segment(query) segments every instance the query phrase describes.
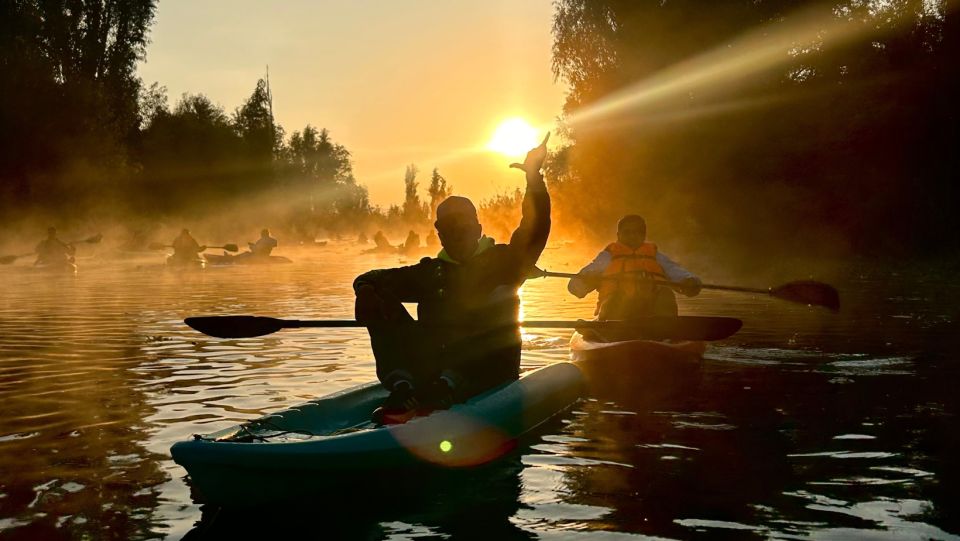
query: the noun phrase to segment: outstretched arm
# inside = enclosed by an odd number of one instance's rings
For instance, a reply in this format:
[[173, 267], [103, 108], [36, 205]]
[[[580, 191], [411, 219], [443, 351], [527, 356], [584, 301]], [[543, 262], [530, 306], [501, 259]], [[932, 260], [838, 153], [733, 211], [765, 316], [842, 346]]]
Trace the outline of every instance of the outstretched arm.
[[568, 283], [568, 291], [579, 298], [583, 298], [588, 294], [599, 287], [602, 274], [613, 259], [610, 253], [605, 250], [599, 253], [591, 263], [581, 269], [578, 273], [578, 277], [571, 279]]
[[543, 176], [540, 171], [547, 154], [546, 145], [549, 138], [549, 132], [539, 147], [529, 151], [523, 164], [515, 163], [509, 167], [520, 169], [526, 173], [527, 184], [522, 205], [522, 217], [519, 225], [512, 235], [509, 246], [519, 257], [522, 269], [526, 269], [535, 265], [545, 246], [551, 227], [551, 204]]

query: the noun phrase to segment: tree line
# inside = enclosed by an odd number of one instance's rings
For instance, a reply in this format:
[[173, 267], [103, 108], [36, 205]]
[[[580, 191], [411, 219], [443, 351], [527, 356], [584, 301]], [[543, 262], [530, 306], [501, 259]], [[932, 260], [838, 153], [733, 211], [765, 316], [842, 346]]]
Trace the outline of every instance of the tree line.
[[687, 243], [691, 251], [709, 244], [714, 252], [741, 246], [765, 254], [801, 251], [813, 254], [911, 254], [952, 252], [957, 248], [958, 155], [959, 17], [952, 2], [913, 0], [891, 2], [763, 0], [704, 2], [691, 0], [558, 0], [554, 13], [553, 73], [570, 87], [564, 108], [568, 145], [556, 157], [559, 204], [584, 232], [609, 231], [609, 215], [631, 211], [649, 215], [664, 233]]
[[136, 74], [136, 63], [145, 58], [148, 33], [157, 9], [157, 0], [99, 0], [80, 2], [17, 1], [0, 4], [0, 128], [0, 211], [8, 224], [40, 216], [57, 223], [135, 216], [141, 224], [162, 219], [192, 221], [215, 213], [237, 220], [282, 226], [289, 234], [311, 239], [321, 232], [353, 231], [359, 227], [421, 228], [428, 225], [433, 208], [453, 189], [437, 169], [432, 170], [426, 200], [420, 198], [417, 166], [408, 166], [404, 180], [406, 191], [404, 203], [384, 209], [371, 205], [366, 188], [355, 180], [350, 150], [335, 141], [327, 130], [308, 125], [289, 134], [274, 120], [268, 79], [257, 80], [248, 98], [230, 113], [201, 93], [183, 95], [171, 106], [165, 88], [156, 83], [147, 87]]

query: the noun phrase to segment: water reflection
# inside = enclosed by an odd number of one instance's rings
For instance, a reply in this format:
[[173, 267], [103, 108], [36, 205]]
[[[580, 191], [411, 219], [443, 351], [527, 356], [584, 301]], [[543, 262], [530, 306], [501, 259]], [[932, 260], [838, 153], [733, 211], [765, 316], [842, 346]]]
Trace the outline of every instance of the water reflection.
[[[655, 367], [620, 358], [589, 371], [590, 395], [507, 459], [479, 470], [439, 475], [357, 480], [358, 498], [325, 493], [300, 508], [236, 514], [203, 507], [181, 469], [169, 459], [169, 445], [198, 432], [208, 432], [375, 378], [366, 335], [353, 329], [289, 331], [255, 339], [218, 341], [196, 334], [181, 323], [187, 315], [243, 313], [309, 318], [350, 318], [352, 309], [351, 277], [374, 265], [398, 265], [396, 257], [357, 256], [347, 243], [297, 255], [297, 263], [265, 273], [255, 268], [214, 269], [197, 273], [173, 273], [149, 262], [85, 262], [77, 277], [40, 276], [20, 266], [0, 270], [6, 286], [0, 293], [0, 480], [0, 537], [12, 539], [242, 537], [308, 528], [331, 538], [398, 539], [437, 537], [507, 539], [758, 537], [803, 538], [952, 539], [960, 530], [960, 520], [953, 511], [960, 479], [954, 457], [960, 455], [960, 439], [956, 433], [958, 366], [950, 347], [956, 332], [956, 291], [931, 278], [879, 279], [858, 270], [842, 285], [846, 306], [839, 316], [759, 298], [707, 293], [682, 305], [683, 312], [743, 317], [743, 332], [710, 348], [702, 367]], [[536, 280], [523, 287], [524, 314], [533, 319], [589, 318], [593, 303], [563, 294], [563, 281]], [[567, 359], [567, 333], [559, 331], [526, 333], [522, 367], [528, 369]], [[547, 268], [573, 271], [557, 251], [548, 252]]]

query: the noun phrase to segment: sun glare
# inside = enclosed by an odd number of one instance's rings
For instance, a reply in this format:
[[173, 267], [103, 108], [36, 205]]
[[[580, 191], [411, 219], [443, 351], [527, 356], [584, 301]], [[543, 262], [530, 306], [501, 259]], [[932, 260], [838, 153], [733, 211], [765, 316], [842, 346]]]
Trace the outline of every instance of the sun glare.
[[510, 118], [500, 123], [487, 145], [487, 149], [511, 157], [519, 157], [524, 155], [539, 144], [537, 130], [522, 118]]

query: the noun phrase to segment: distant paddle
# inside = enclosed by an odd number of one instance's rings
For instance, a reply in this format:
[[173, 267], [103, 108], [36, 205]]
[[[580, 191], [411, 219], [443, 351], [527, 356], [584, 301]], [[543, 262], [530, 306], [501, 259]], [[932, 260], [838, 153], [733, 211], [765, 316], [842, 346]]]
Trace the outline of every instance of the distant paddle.
[[[678, 317], [653, 317], [628, 321], [590, 321], [540, 320], [519, 322], [521, 326], [527, 328], [594, 329], [613, 329], [636, 333], [637, 338], [664, 340], [719, 340], [731, 336], [741, 328], [743, 322], [737, 318], [721, 317], [682, 316]], [[185, 324], [202, 333], [219, 338], [248, 338], [268, 335], [284, 329], [315, 327], [332, 328], [364, 328], [368, 325], [352, 320], [293, 320], [259, 316], [238, 315], [234, 316], [202, 316], [185, 318]], [[446, 326], [438, 323], [438, 329]]]
[[[231, 244], [233, 243], [220, 246], [206, 246], [205, 249], [222, 249], [231, 252], [235, 252], [239, 250], [238, 244]], [[148, 247], [152, 250], [159, 250], [167, 248], [172, 248], [174, 246], [156, 242], [151, 242]]]
[[[16, 259], [32, 255], [36, 252], [30, 252], [28, 253], [13, 255], [8, 255], [0, 257], [0, 265], [12, 264]], [[82, 240], [68, 242], [67, 244], [72, 245], [85, 243], [92, 244], [98, 243], [103, 239], [103, 235], [99, 233], [95, 235]]]
[[[840, 305], [839, 292], [832, 286], [825, 283], [809, 280], [791, 282], [778, 286], [765, 289], [734, 286], [707, 284], [702, 284], [700, 288], [705, 289], [752, 293], [769, 295], [773, 297], [795, 303], [825, 307], [834, 312], [839, 311]], [[572, 273], [552, 272], [535, 268], [530, 278], [547, 277], [577, 278], [582, 276]], [[679, 283], [656, 280], [655, 284], [673, 287], [681, 287]]]

